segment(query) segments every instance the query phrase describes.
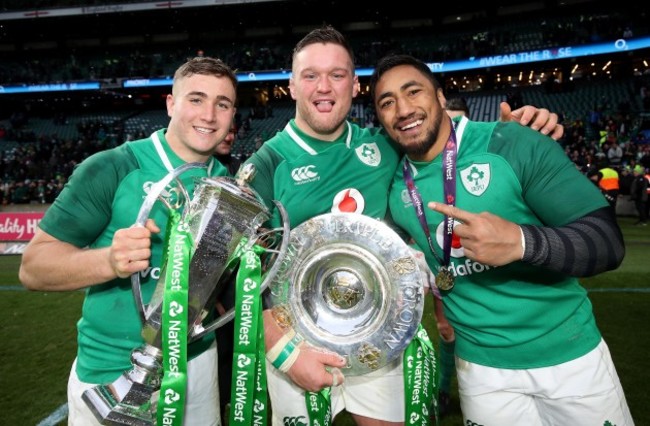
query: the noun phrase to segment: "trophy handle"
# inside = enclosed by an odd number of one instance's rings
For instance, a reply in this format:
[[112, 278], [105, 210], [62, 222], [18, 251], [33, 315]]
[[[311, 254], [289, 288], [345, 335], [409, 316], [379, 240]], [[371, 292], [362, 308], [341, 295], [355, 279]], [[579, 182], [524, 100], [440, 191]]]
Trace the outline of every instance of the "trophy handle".
[[[207, 164], [195, 162], [193, 163], [187, 163], [171, 171], [163, 178], [152, 186], [143, 203], [139, 211], [136, 221], [134, 225], [144, 227], [147, 220], [156, 201], [169, 183], [190, 169], [201, 168], [205, 168]], [[145, 312], [145, 306], [142, 297], [140, 279], [140, 273], [137, 272], [131, 275], [132, 291], [140, 317], [141, 323], [144, 325], [146, 321]], [[183, 185], [179, 181], [179, 186], [187, 198], [187, 192]], [[165, 203], [162, 197], [160, 200]]]
[[[280, 246], [277, 250], [277, 255], [273, 262], [272, 266], [266, 274], [264, 279], [260, 287], [260, 293], [264, 292], [269, 285], [275, 278], [283, 262], [286, 255], [290, 238], [290, 227], [289, 218], [285, 208], [279, 201], [273, 200], [280, 213], [282, 221], [282, 239]], [[208, 325], [203, 327], [199, 325], [200, 330], [193, 334], [190, 341], [194, 341], [199, 339], [208, 333], [226, 324], [234, 318], [235, 314], [235, 307], [232, 307], [225, 313]]]

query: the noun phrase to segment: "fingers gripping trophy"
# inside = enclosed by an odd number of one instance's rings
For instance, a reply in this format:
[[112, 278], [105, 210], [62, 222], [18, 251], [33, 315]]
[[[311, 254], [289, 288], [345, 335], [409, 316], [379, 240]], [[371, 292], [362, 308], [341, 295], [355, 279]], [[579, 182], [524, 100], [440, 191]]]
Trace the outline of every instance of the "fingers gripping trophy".
[[[215, 305], [217, 298], [233, 273], [246, 258], [258, 257], [266, 272], [260, 276], [259, 293], [263, 291], [276, 274], [285, 253], [289, 235], [289, 222], [282, 204], [276, 203], [283, 220], [283, 227], [264, 231], [260, 227], [269, 217], [269, 211], [256, 193], [248, 184], [255, 172], [253, 166], [244, 166], [235, 177], [195, 178], [193, 196], [189, 194], [179, 178], [187, 171], [206, 166], [199, 163], [188, 163], [174, 170], [153, 186], [142, 204], [135, 226], [144, 226], [156, 204], [160, 202], [168, 212], [170, 218], [167, 229], [167, 251], [161, 267], [161, 274], [149, 304], [144, 305], [140, 285], [140, 273], [134, 273], [131, 278], [133, 295], [141, 317], [143, 344], [131, 353], [132, 368], [124, 372], [114, 383], [96, 386], [84, 392], [83, 399], [101, 424], [151, 426], [156, 423], [156, 411], [160, 424], [163, 413], [183, 412], [185, 382], [182, 368], [186, 359], [187, 343], [197, 340], [235, 318], [235, 307], [209, 324], [206, 318]], [[174, 204], [161, 194], [176, 193]], [[162, 423], [169, 423], [163, 416]]]

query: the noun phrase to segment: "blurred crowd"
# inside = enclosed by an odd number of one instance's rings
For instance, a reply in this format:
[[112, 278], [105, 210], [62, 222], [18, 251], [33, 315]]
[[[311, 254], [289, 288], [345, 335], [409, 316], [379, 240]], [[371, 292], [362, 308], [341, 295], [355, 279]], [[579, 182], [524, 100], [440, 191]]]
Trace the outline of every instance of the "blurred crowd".
[[17, 128], [10, 121], [7, 127], [0, 127], [0, 196], [2, 205], [34, 203], [51, 204], [63, 187], [75, 166], [88, 156], [105, 149], [114, 146], [119, 136], [113, 132], [112, 125], [96, 120], [83, 121], [77, 126], [78, 138], [74, 140], [62, 138], [56, 134], [46, 135], [36, 135], [30, 130], [24, 130], [22, 120]]
[[[2, 204], [51, 203], [61, 190], [76, 165], [88, 156], [127, 140], [136, 139], [147, 135], [126, 135], [117, 123], [105, 123], [98, 120], [87, 120], [78, 125], [78, 138], [66, 139], [55, 134], [47, 135], [34, 135], [31, 131], [13, 127], [10, 122], [7, 127], [0, 126], [0, 175]], [[565, 133], [560, 142], [572, 161], [587, 175], [592, 175], [603, 168], [610, 167], [619, 172], [620, 196], [629, 196], [635, 166], [641, 166], [646, 173], [650, 172], [650, 130], [639, 129], [633, 122], [634, 113], [620, 108], [609, 109], [602, 105], [595, 105], [593, 110], [582, 119], [563, 121]], [[236, 126], [239, 138], [251, 127], [250, 114]], [[243, 162], [251, 152], [242, 152], [236, 147], [232, 154]], [[263, 141], [258, 134], [254, 148], [259, 148]], [[605, 113], [605, 109], [615, 112]], [[358, 116], [349, 119], [359, 120]]]
[[[494, 27], [455, 34], [432, 34], [426, 30], [409, 32], [409, 37], [390, 33], [353, 37], [358, 66], [369, 66], [386, 53], [396, 50], [409, 53], [427, 61], [438, 61], [520, 51], [597, 42], [617, 38], [629, 38], [650, 33], [647, 17], [630, 12], [625, 14], [611, 12], [562, 16], [542, 21], [540, 25], [529, 25], [523, 19], [515, 25]], [[114, 123], [88, 122], [79, 127], [77, 138], [65, 138], [57, 134], [36, 135], [24, 126], [29, 117], [16, 114], [6, 126], [0, 126], [0, 175], [2, 203], [50, 203], [59, 192], [76, 164], [91, 154], [126, 141], [147, 135], [128, 135]], [[78, 52], [44, 52], [37, 57], [25, 59], [20, 52], [14, 52], [21, 60], [14, 61], [9, 57], [0, 64], [0, 83], [37, 82], [78, 79], [168, 75], [167, 67], [173, 67], [186, 58], [189, 46], [186, 42], [182, 48], [163, 45], [150, 46], [160, 51], [142, 50], [135, 46], [127, 53], [100, 48], [89, 58]], [[633, 111], [622, 105], [617, 108], [607, 108], [603, 105], [596, 105], [584, 118], [565, 120], [565, 136], [561, 141], [568, 155], [585, 174], [610, 166], [621, 172], [621, 194], [630, 193], [626, 175], [638, 164], [646, 170], [650, 167], [650, 135], [634, 129]], [[243, 40], [212, 46], [210, 51], [199, 48], [192, 54], [218, 56], [238, 70], [286, 69], [291, 58], [291, 43], [267, 42], [273, 45]], [[251, 109], [236, 125], [239, 139], [243, 140], [251, 132], [251, 121], [257, 117], [273, 116], [273, 111]], [[235, 148], [233, 155], [243, 162], [267, 137], [278, 129], [273, 128], [263, 137], [258, 136], [242, 150]], [[645, 112], [650, 112], [650, 83], [640, 88], [640, 96]], [[65, 117], [55, 116], [53, 121], [66, 121]], [[358, 116], [351, 116], [350, 120], [366, 120]], [[375, 120], [368, 120], [364, 125], [373, 125]], [[648, 81], [649, 76], [636, 77]]]
[[[603, 13], [595, 11], [589, 14], [552, 17], [540, 21], [538, 16], [519, 19], [515, 22], [488, 24], [473, 24], [471, 28], [440, 32], [430, 28], [410, 28], [406, 31], [379, 32], [366, 35], [359, 33], [351, 39], [356, 55], [357, 67], [370, 67], [385, 54], [395, 51], [411, 54], [427, 62], [436, 62], [580, 45], [618, 39], [627, 39], [650, 34], [650, 25], [645, 14], [613, 12]], [[152, 78], [170, 76], [177, 65], [193, 54], [219, 57], [239, 71], [290, 69], [293, 34], [275, 36], [257, 40], [209, 40], [202, 44], [187, 41], [123, 46], [106, 46], [87, 48], [69, 48], [63, 45], [59, 49], [43, 50], [36, 55], [21, 51], [9, 52], [0, 65], [0, 85], [49, 83], [88, 80], [118, 80], [124, 78]]]

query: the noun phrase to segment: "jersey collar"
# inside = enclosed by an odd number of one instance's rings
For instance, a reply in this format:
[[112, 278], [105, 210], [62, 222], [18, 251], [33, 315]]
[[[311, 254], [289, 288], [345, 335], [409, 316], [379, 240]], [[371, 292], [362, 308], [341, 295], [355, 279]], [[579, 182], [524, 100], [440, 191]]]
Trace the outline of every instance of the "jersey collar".
[[[296, 131], [293, 127], [294, 120], [291, 120], [285, 127], [284, 129], [294, 142], [310, 155], [317, 155], [317, 151], [312, 148]], [[347, 130], [347, 134], [345, 140], [346, 147], [349, 149], [350, 147], [352, 135], [352, 131], [350, 123], [346, 120]], [[313, 138], [315, 140], [319, 139]]]
[[[168, 156], [164, 149], [163, 144], [161, 140], [161, 135], [167, 146], [169, 146], [164, 136], [165, 129], [161, 129], [152, 133], [150, 137], [161, 161], [169, 173], [174, 170], [174, 169]], [[212, 170], [214, 163], [214, 158], [211, 157], [207, 166], [207, 175], [211, 177]]]
[[465, 129], [468, 122], [469, 121], [467, 117], [463, 116], [459, 120], [455, 130], [456, 131], [457, 151], [458, 152], [459, 152], [463, 134]]

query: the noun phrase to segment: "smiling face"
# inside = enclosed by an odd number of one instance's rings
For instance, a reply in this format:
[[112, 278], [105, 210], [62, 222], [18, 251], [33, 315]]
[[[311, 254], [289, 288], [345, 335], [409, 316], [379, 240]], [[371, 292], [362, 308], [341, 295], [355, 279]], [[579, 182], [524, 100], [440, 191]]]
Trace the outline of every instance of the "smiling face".
[[306, 46], [294, 55], [290, 89], [292, 98], [296, 101], [296, 123], [301, 130], [313, 137], [323, 140], [334, 140], [342, 134], [346, 118], [350, 111], [353, 97], [358, 94], [358, 79], [354, 72], [354, 65], [348, 51], [342, 46], [332, 43], [314, 43]]
[[449, 119], [444, 110], [444, 96], [441, 89], [434, 87], [433, 83], [421, 71], [410, 65], [398, 65], [383, 72], [377, 81], [374, 91], [374, 100], [378, 118], [390, 137], [399, 144], [410, 158], [417, 161], [430, 161], [442, 151], [450, 131]]
[[206, 162], [214, 152], [217, 145], [227, 136], [234, 118], [235, 108], [236, 90], [231, 80], [225, 76], [221, 77], [213, 75], [193, 74], [175, 81], [172, 94], [167, 96], [167, 111], [171, 119], [166, 134], [167, 140], [176, 154], [186, 162]]

